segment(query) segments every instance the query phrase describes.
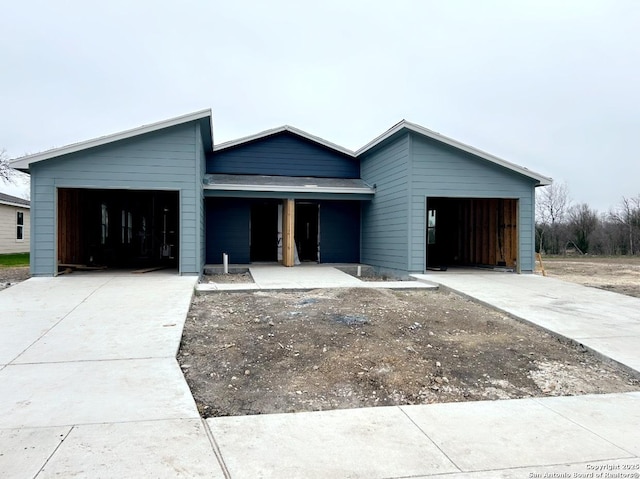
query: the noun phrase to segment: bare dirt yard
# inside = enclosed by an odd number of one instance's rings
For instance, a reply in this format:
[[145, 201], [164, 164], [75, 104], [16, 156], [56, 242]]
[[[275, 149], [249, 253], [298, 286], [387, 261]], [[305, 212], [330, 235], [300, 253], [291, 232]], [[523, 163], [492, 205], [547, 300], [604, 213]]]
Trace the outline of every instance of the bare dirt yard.
[[334, 289], [305, 292], [255, 292], [202, 294], [194, 298], [186, 323], [178, 358], [203, 417], [305, 411], [374, 406], [631, 391], [640, 389], [640, 382], [613, 366], [571, 344], [451, 293], [431, 291], [396, 291], [372, 289]]
[[620, 257], [578, 256], [580, 257], [555, 256], [553, 257], [543, 257], [543, 263], [548, 276], [585, 285], [632, 296], [640, 297], [640, 256]]
[[254, 283], [253, 279], [250, 273], [246, 272], [247, 273], [227, 274], [217, 274], [203, 275], [201, 279], [201, 283], [219, 283], [226, 284], [249, 283]]
[[25, 266], [23, 267], [0, 267], [0, 290], [5, 289], [15, 284], [25, 280], [29, 278], [30, 276], [29, 266]]

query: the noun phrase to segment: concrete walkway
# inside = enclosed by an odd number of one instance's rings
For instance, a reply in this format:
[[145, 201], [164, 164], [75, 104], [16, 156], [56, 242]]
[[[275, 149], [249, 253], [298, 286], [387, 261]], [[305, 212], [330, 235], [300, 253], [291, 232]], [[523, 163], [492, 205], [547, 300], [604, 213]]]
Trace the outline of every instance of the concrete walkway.
[[263, 290], [273, 291], [280, 290], [309, 290], [323, 288], [371, 288], [394, 289], [437, 289], [437, 285], [424, 281], [363, 281], [332, 266], [319, 264], [303, 264], [295, 267], [288, 268], [281, 265], [253, 265], [249, 269], [255, 283], [202, 283], [197, 285], [197, 291], [240, 291]]
[[[32, 279], [0, 292], [0, 478], [100, 477], [359, 478], [455, 477], [478, 478], [585, 477], [621, 473], [640, 474], [640, 392], [618, 394], [359, 409], [306, 413], [200, 419], [175, 357], [195, 280], [159, 272], [141, 276], [102, 273], [46, 279]], [[497, 273], [468, 275], [448, 272], [425, 278], [504, 309], [510, 308], [532, 322], [543, 321], [590, 341], [619, 338], [615, 317], [629, 338], [636, 335], [638, 300], [540, 277]], [[617, 360], [632, 368], [637, 363], [640, 352], [625, 347], [626, 341], [616, 340]], [[536, 297], [546, 290], [550, 304]], [[581, 299], [596, 297], [591, 307]]]
[[34, 278], [0, 292], [0, 478], [101, 477], [224, 477], [194, 402], [175, 357], [196, 279], [164, 273], [151, 273], [143, 275], [100, 273], [81, 273], [55, 278]]

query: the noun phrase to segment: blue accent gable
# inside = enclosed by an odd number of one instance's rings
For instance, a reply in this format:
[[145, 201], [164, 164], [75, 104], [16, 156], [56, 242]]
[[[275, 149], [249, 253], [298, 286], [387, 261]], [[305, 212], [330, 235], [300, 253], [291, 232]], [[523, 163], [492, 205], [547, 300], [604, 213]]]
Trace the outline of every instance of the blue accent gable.
[[206, 262], [210, 264], [222, 264], [222, 254], [226, 252], [229, 256], [229, 261], [235, 264], [246, 264], [250, 262], [250, 223], [251, 213], [250, 200], [235, 198], [231, 199], [219, 198], [206, 198]]
[[359, 178], [360, 172], [359, 161], [355, 158], [340, 153], [288, 132], [283, 132], [271, 136], [219, 151], [215, 151], [207, 156], [207, 173], [241, 174], [310, 177]]

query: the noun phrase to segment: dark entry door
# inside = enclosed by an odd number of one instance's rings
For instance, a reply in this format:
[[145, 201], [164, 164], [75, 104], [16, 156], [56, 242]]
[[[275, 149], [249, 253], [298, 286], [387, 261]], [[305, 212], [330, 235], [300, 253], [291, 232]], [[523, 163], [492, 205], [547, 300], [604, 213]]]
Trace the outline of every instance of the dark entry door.
[[299, 257], [300, 261], [318, 261], [318, 225], [319, 205], [316, 203], [297, 203], [295, 211], [295, 230], [294, 234]]
[[277, 253], [278, 215], [277, 202], [260, 202], [252, 205], [251, 212], [251, 233], [250, 258], [252, 262], [269, 261], [277, 261]]

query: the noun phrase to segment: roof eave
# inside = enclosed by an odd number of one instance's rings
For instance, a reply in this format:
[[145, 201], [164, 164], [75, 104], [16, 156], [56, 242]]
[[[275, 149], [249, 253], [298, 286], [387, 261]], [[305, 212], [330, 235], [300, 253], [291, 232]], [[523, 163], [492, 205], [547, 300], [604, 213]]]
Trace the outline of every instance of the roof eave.
[[23, 208], [26, 209], [30, 209], [30, 205], [15, 203], [3, 201], [0, 200], [0, 204], [3, 205], [13, 207]]
[[142, 126], [116, 133], [60, 147], [9, 161], [11, 167], [23, 171], [28, 171], [31, 164], [68, 154], [88, 149], [152, 132], [197, 120], [209, 119], [209, 126], [207, 135], [211, 135], [211, 148], [213, 142], [212, 123], [211, 118], [212, 114], [211, 109], [206, 109]]

